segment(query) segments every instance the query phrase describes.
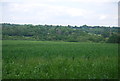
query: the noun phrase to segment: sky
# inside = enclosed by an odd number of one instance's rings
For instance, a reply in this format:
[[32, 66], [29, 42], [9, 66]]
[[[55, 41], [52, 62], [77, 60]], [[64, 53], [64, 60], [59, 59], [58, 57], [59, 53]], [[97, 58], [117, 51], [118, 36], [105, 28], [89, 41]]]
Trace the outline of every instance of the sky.
[[36, 25], [38, 24], [45, 25], [43, 24], [54, 25], [66, 25], [79, 26], [83, 25], [100, 26], [117, 26], [118, 24], [118, 4], [119, 0], [1, 0], [0, 3], [0, 12], [3, 12], [1, 13], [0, 14], [0, 22], [2, 23], [6, 23], [23, 24], [32, 24]]

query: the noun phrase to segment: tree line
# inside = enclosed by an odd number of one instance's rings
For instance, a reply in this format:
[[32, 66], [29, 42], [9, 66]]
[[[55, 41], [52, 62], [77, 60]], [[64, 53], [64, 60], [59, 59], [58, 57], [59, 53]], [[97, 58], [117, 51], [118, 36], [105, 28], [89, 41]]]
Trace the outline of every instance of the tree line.
[[5, 40], [32, 40], [49, 41], [60, 41], [77, 42], [102, 42], [115, 43], [119, 43], [120, 36], [119, 31], [120, 33], [119, 29], [120, 29], [119, 27], [112, 27], [96, 26], [89, 26], [85, 25], [81, 26], [73, 26], [67, 25], [69, 26], [55, 25], [57, 26], [53, 25], [38, 25], [26, 24], [22, 25], [18, 24], [2, 23], [2, 39]]

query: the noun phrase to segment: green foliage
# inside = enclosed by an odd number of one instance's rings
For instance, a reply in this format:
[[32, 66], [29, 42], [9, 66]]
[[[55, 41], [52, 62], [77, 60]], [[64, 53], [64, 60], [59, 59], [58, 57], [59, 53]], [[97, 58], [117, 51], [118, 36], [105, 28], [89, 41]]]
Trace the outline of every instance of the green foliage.
[[118, 46], [117, 44], [95, 43], [89, 43], [69, 42], [55, 42], [45, 41], [41, 41], [15, 40], [3, 40], [3, 48], [2, 53], [3, 51], [3, 56], [2, 63], [3, 61], [2, 70], [2, 78], [5, 79], [114, 79], [118, 78], [118, 53]]
[[92, 35], [94, 36], [90, 36], [89, 39], [91, 41], [96, 42], [100, 42], [104, 41], [104, 38], [101, 36], [100, 36]]
[[110, 43], [120, 43], [120, 35], [116, 34], [112, 34], [114, 35], [110, 36], [107, 42]]
[[[69, 26], [71, 25], [66, 26], [56, 25], [58, 26], [48, 25], [25, 25], [13, 24], [9, 24], [3, 23], [2, 26], [3, 26], [2, 30], [3, 30], [2, 32], [3, 36], [3, 40], [11, 39], [14, 40], [20, 40], [18, 39], [25, 40], [33, 40], [50, 41], [61, 41], [78, 42], [106, 42], [106, 39], [110, 39], [109, 38], [111, 34], [112, 33], [116, 33], [120, 32], [117, 30], [120, 28], [116, 27], [111, 28], [109, 27], [105, 27], [95, 26], [93, 27], [85, 25], [79, 27], [75, 26]], [[112, 43], [114, 43], [113, 41]]]

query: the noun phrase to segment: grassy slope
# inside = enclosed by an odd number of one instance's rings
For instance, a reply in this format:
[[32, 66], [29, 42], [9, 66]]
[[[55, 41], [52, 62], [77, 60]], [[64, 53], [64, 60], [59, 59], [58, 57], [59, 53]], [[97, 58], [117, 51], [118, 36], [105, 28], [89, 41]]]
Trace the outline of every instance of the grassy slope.
[[7, 79], [7, 78], [11, 79], [9, 78], [15, 79], [13, 78], [35, 79], [41, 79], [46, 78], [44, 79], [51, 78], [56, 79], [60, 78], [65, 79], [70, 78], [75, 79], [73, 78], [88, 79], [95, 78], [99, 79], [104, 78], [117, 78], [117, 74], [118, 70], [117, 71], [118, 46], [117, 44], [107, 44], [93, 43], [89, 43], [61, 42], [38, 41], [36, 41], [10, 40], [6, 40], [4, 41], [3, 42], [3, 78]]

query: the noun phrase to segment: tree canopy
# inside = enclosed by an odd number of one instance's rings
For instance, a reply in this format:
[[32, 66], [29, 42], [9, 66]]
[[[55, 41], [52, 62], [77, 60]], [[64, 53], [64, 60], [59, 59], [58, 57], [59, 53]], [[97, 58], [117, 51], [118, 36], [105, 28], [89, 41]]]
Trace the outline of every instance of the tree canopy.
[[85, 25], [81, 26], [69, 26], [71, 25], [66, 26], [56, 25], [58, 26], [50, 25], [40, 25], [24, 24], [25, 25], [16, 24], [2, 23], [2, 32], [3, 38], [1, 39], [6, 40], [10, 39], [15, 40], [21, 40], [19, 39], [26, 40], [33, 40], [50, 41], [60, 41], [77, 42], [105, 42], [114, 43], [118, 43], [120, 36], [119, 31], [120, 33], [119, 29], [120, 29], [119, 27], [111, 27], [95, 26], [89, 26]]

